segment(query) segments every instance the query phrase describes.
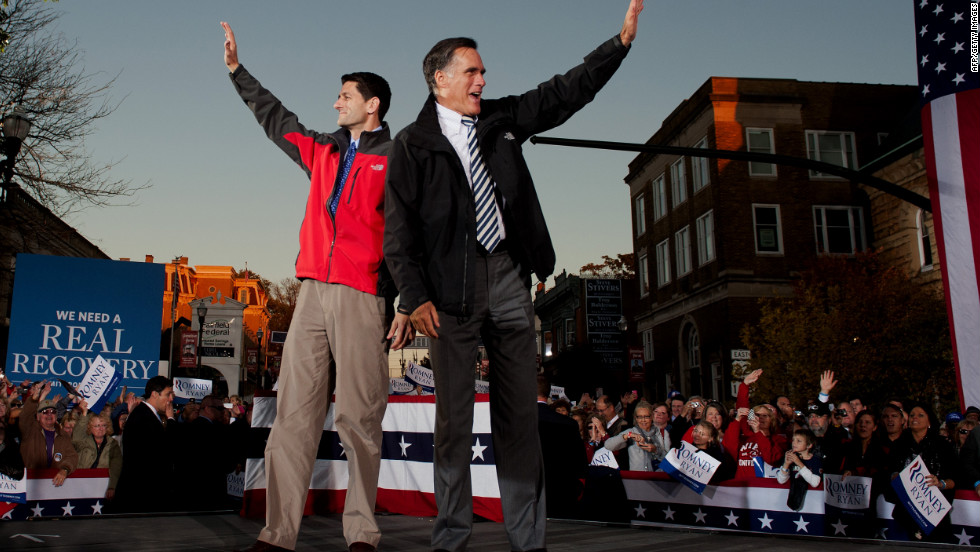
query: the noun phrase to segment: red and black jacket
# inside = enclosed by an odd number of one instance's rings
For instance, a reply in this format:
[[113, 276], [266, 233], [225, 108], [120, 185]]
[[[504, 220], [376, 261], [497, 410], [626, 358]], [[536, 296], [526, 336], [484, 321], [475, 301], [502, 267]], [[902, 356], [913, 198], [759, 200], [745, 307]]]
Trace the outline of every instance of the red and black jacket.
[[363, 132], [335, 214], [330, 213], [328, 206], [337, 188], [339, 167], [350, 143], [350, 134], [345, 128], [328, 134], [309, 130], [241, 65], [230, 75], [234, 86], [266, 132], [267, 136], [304, 170], [310, 180], [310, 188], [304, 217], [300, 231], [300, 249], [296, 263], [296, 278], [309, 278], [324, 282], [342, 284], [366, 293], [394, 298], [395, 292], [382, 255], [382, 242], [384, 230], [384, 184], [391, 140], [387, 122], [376, 132]]

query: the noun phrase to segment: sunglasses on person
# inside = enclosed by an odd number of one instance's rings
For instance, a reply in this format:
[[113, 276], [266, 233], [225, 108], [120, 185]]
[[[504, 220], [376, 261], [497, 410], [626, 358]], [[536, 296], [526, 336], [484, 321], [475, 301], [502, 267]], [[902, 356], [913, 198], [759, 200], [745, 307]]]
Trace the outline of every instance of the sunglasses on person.
[[960, 429], [959, 428], [958, 433], [962, 435], [967, 435], [969, 434], [971, 430], [967, 429]]

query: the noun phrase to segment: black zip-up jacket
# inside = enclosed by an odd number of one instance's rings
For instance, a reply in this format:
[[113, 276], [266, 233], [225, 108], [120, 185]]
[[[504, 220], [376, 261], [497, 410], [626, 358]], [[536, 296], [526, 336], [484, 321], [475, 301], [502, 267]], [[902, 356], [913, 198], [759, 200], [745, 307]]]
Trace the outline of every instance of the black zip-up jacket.
[[[458, 317], [472, 314], [474, 270], [473, 261], [477, 250], [474, 200], [461, 161], [439, 126], [434, 96], [430, 95], [416, 121], [398, 133], [391, 147], [386, 184], [384, 254], [399, 293], [399, 312], [410, 313], [429, 300], [439, 310]], [[521, 265], [521, 274], [529, 288], [532, 271], [542, 281], [554, 270], [555, 252], [521, 147], [530, 136], [557, 127], [590, 102], [616, 71], [629, 50], [616, 35], [586, 56], [582, 64], [519, 96], [483, 101], [476, 128], [482, 155], [496, 186], [498, 205], [502, 205], [509, 252]]]

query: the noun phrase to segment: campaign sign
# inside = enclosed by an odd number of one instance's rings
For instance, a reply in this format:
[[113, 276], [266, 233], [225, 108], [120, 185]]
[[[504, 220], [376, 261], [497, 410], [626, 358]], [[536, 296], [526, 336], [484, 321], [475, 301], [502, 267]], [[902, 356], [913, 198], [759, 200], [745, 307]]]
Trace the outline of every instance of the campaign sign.
[[18, 503], [22, 504], [26, 503], [27, 475], [26, 477], [26, 469], [24, 474], [20, 480], [14, 479], [0, 472], [0, 502]]
[[81, 381], [76, 387], [79, 396], [87, 401], [89, 410], [97, 413], [101, 411], [121, 380], [121, 374], [102, 356], [98, 355]]
[[926, 478], [930, 473], [919, 455], [906, 468], [899, 472], [898, 476], [891, 481], [900, 502], [906, 509], [926, 535], [930, 534], [939, 522], [949, 513], [951, 505], [936, 486], [929, 486]]
[[173, 386], [175, 399], [183, 399], [184, 403], [194, 398], [198, 403], [205, 397], [211, 394], [213, 384], [212, 380], [206, 379], [198, 379], [179, 377], [173, 378]]
[[73, 384], [81, 380], [100, 354], [121, 376], [120, 383], [140, 395], [148, 379], [158, 375], [165, 266], [159, 264], [39, 255], [17, 254], [6, 368], [7, 376], [14, 381], [29, 379], [33, 381], [63, 379]]
[[857, 510], [870, 508], [871, 502], [871, 489], [872, 479], [867, 477], [849, 476], [845, 478], [840, 475], [824, 474], [825, 504], [842, 509]]
[[766, 463], [761, 456], [755, 456], [752, 460], [756, 476], [760, 478], [769, 478], [776, 479], [779, 468]]
[[226, 475], [226, 485], [227, 493], [229, 496], [241, 498], [244, 496], [245, 478], [245, 472], [244, 470], [237, 473], [233, 472]]
[[479, 380], [475, 380], [475, 393], [480, 394], [488, 394], [490, 391], [490, 385], [489, 381]]
[[612, 451], [603, 447], [596, 450], [591, 463], [589, 464], [592, 466], [603, 466], [615, 469], [619, 469], [619, 465]]
[[703, 493], [708, 483], [721, 462], [683, 440], [681, 447], [670, 451], [660, 463], [660, 468], [674, 479], [686, 485], [699, 494]]
[[415, 390], [415, 386], [413, 383], [409, 382], [402, 378], [390, 378], [389, 383], [389, 395], [405, 395], [413, 393]]
[[410, 382], [421, 387], [423, 391], [429, 394], [434, 393], [434, 378], [432, 370], [410, 362], [406, 369], [405, 379]]

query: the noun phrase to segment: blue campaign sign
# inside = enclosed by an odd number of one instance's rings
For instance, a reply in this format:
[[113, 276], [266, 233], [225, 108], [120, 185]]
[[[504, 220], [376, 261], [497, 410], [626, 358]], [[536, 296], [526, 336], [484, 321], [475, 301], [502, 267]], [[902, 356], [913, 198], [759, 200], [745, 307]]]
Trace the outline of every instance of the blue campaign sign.
[[58, 387], [57, 378], [77, 386], [100, 354], [122, 375], [120, 385], [141, 395], [148, 379], [158, 374], [159, 364], [165, 266], [160, 264], [37, 255], [18, 254], [16, 264], [11, 322], [5, 370], [9, 379], [16, 382], [26, 379], [34, 381], [46, 379]]

